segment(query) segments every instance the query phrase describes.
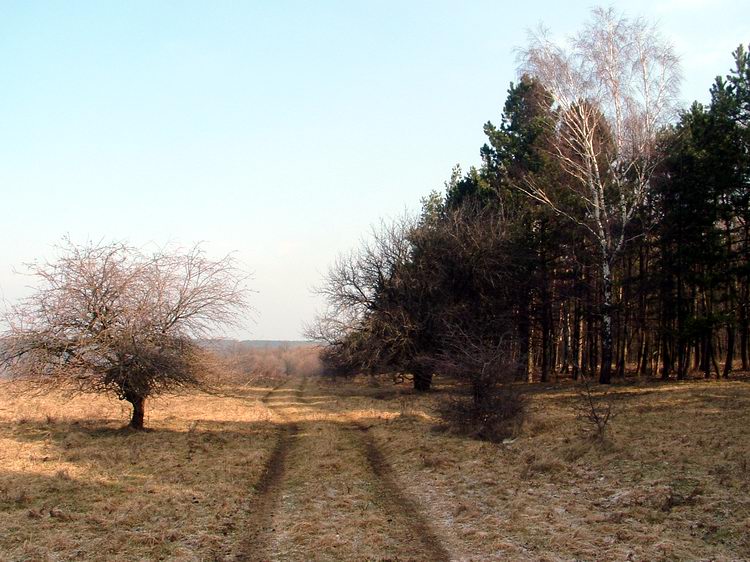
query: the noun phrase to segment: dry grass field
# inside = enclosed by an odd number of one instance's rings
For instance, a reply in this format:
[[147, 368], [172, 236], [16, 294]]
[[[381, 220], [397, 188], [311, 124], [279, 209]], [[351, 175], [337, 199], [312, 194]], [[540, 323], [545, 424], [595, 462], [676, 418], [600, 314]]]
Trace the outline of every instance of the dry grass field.
[[273, 414], [257, 398], [265, 389], [247, 387], [230, 389], [227, 395], [194, 394], [151, 401], [147, 422], [150, 432], [135, 432], [120, 429], [128, 420], [128, 409], [116, 400], [90, 396], [73, 398], [55, 394], [38, 397], [16, 397], [7, 383], [0, 386], [0, 560], [213, 560], [229, 556], [249, 514], [252, 487], [259, 480], [276, 440]]
[[505, 444], [482, 443], [451, 433], [435, 415], [436, 407], [454, 388], [438, 380], [436, 392], [421, 396], [386, 379], [359, 379], [334, 383], [325, 378], [293, 376], [275, 383], [227, 386], [212, 394], [198, 393], [151, 401], [146, 432], [123, 431], [128, 411], [117, 401], [99, 397], [18, 396], [7, 382], [0, 386], [0, 560], [20, 560], [745, 560], [750, 559], [750, 384], [746, 380], [615, 386], [611, 442], [603, 447], [592, 444], [575, 415], [576, 391], [570, 385], [535, 386], [529, 393], [529, 413], [517, 439]]

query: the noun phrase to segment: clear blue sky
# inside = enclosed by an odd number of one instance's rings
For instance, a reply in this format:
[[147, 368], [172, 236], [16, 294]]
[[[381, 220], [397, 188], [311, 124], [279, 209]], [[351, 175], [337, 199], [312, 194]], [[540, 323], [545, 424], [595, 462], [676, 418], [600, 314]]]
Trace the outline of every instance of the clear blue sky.
[[[0, 2], [0, 189], [3, 212], [0, 224], [0, 292], [10, 303], [27, 292], [28, 278], [12, 274], [25, 262], [52, 255], [52, 246], [68, 233], [75, 241], [117, 239], [137, 245], [203, 242], [215, 257], [233, 250], [254, 276], [256, 318], [239, 336], [263, 339], [295, 339], [321, 303], [309, 292], [337, 254], [353, 246], [377, 219], [418, 209], [420, 198], [443, 184], [454, 164], [477, 165], [483, 122], [498, 119], [509, 82], [515, 79], [514, 47], [524, 44], [526, 30], [542, 21], [558, 35], [573, 33], [586, 19], [591, 2], [432, 2], [348, 2], [30, 1]], [[736, 44], [750, 42], [746, 1], [640, 0], [621, 4], [628, 14], [659, 20], [662, 31], [683, 57], [683, 100], [705, 100], [714, 75], [728, 71]]]

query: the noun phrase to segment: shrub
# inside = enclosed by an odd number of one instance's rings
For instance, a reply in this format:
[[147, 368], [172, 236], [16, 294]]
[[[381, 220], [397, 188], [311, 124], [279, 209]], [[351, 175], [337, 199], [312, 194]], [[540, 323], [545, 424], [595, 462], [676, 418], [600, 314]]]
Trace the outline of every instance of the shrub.
[[594, 441], [602, 445], [607, 443], [609, 431], [608, 428], [610, 421], [615, 417], [616, 412], [613, 406], [612, 396], [607, 392], [595, 392], [588, 378], [583, 376], [581, 380], [581, 386], [578, 395], [578, 399], [575, 404], [576, 416], [585, 429], [591, 431], [591, 435]]
[[523, 422], [525, 415], [525, 397], [515, 388], [510, 383], [489, 389], [478, 396], [459, 396], [444, 401], [439, 408], [440, 415], [446, 421], [459, 433], [492, 442], [499, 442], [517, 434]]

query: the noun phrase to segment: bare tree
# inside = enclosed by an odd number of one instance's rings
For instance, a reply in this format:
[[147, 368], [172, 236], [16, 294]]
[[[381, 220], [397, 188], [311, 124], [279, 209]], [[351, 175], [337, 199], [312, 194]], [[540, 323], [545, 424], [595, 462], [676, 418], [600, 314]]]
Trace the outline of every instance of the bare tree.
[[329, 344], [322, 354], [329, 369], [360, 370], [374, 372], [392, 369], [404, 369], [414, 375], [414, 386], [419, 390], [429, 390], [431, 374], [421, 372], [421, 362], [415, 360], [421, 351], [418, 339], [420, 330], [410, 313], [411, 293], [416, 290], [406, 272], [413, 247], [410, 236], [415, 226], [413, 219], [405, 217], [388, 223], [382, 222], [358, 248], [338, 258], [330, 268], [316, 292], [325, 297], [327, 308], [306, 330], [307, 337]]
[[62, 385], [83, 392], [112, 392], [134, 406], [130, 427], [143, 429], [146, 398], [159, 393], [198, 384], [202, 353], [196, 339], [208, 336], [216, 328], [238, 323], [242, 311], [246, 308], [245, 277], [236, 267], [231, 255], [219, 260], [210, 260], [198, 245], [184, 252], [163, 250], [147, 255], [136, 249], [120, 243], [77, 245], [66, 239], [57, 261], [32, 264], [28, 269], [41, 283], [34, 293], [6, 314], [7, 329], [4, 335], [0, 360], [11, 375], [27, 379], [43, 387]]
[[586, 374], [582, 374], [578, 399], [574, 406], [577, 419], [587, 428], [593, 429], [593, 437], [596, 443], [603, 445], [607, 443], [608, 430], [608, 426], [611, 420], [615, 417], [617, 413], [615, 409], [612, 395], [606, 392], [602, 393], [595, 392]]
[[588, 25], [565, 46], [554, 44], [544, 31], [532, 36], [528, 47], [521, 52], [521, 71], [536, 76], [553, 98], [559, 118], [557, 135], [552, 151], [563, 167], [575, 180], [572, 194], [530, 181], [518, 187], [528, 195], [581, 226], [598, 248], [602, 293], [602, 358], [600, 382], [609, 383], [611, 374], [612, 346], [612, 267], [628, 241], [628, 227], [632, 224], [648, 190], [658, 159], [656, 147], [657, 134], [674, 114], [676, 92], [679, 86], [679, 62], [671, 46], [661, 39], [654, 26], [641, 19], [628, 19], [609, 9], [596, 8]]

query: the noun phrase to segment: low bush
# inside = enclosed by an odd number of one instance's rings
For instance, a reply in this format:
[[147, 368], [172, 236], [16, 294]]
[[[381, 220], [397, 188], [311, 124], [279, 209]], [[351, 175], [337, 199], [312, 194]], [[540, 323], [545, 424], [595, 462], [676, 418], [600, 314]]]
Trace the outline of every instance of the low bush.
[[483, 440], [494, 442], [500, 442], [517, 434], [523, 422], [525, 415], [525, 397], [513, 385], [508, 384], [486, 389], [481, 395], [461, 396], [446, 400], [439, 406], [439, 412], [442, 418], [459, 433]]

